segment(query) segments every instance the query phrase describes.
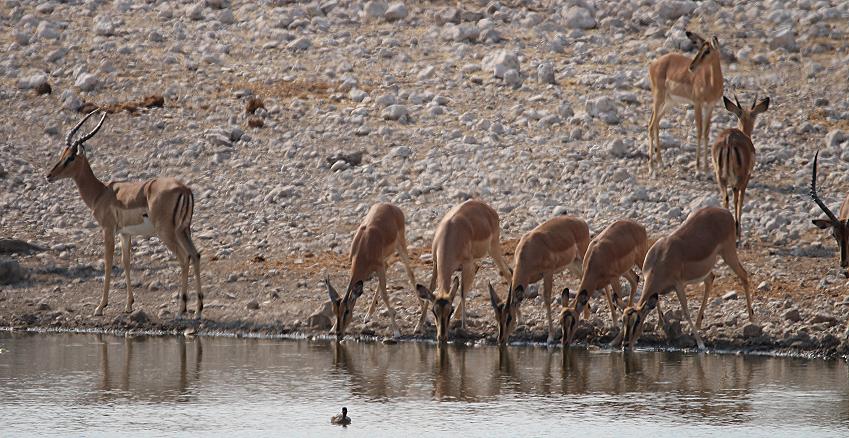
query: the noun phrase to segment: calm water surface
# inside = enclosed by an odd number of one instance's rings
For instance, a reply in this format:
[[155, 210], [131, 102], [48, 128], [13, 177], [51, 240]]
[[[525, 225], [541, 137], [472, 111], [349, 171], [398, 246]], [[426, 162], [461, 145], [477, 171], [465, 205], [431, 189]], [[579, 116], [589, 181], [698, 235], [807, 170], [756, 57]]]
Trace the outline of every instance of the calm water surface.
[[[208, 435], [368, 437], [414, 435], [475, 437], [512, 436], [695, 436], [756, 437], [849, 436], [849, 368], [841, 361], [649, 352], [631, 353], [515, 347], [502, 351], [494, 347], [469, 348], [420, 344], [393, 345], [217, 338], [148, 337], [126, 338], [103, 335], [57, 334], [41, 335], [0, 332], [0, 436]], [[329, 417], [345, 404], [354, 424], [345, 429], [329, 425]]]

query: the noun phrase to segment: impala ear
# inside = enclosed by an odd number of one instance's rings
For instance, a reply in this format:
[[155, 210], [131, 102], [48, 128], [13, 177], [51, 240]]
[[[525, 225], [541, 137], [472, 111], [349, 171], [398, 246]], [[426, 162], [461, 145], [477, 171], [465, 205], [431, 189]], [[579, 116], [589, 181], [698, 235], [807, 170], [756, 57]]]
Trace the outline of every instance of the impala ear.
[[329, 279], [330, 278], [325, 278], [325, 280], [324, 280], [329, 299], [334, 303], [338, 303], [339, 299], [338, 293], [332, 285]]
[[713, 49], [718, 51], [720, 50], [720, 46], [719, 41], [717, 36], [713, 36], [711, 41], [711, 45]]
[[492, 282], [488, 282], [488, 288], [490, 300], [491, 305], [496, 312], [499, 310], [499, 304], [500, 304], [498, 296], [491, 283]]
[[694, 32], [688, 31], [684, 32], [690, 41], [691, 41], [696, 45], [700, 47], [700, 46], [704, 44], [705, 42], [704, 38]]
[[770, 98], [766, 96], [766, 98], [760, 100], [751, 110], [753, 114], [758, 114], [766, 111], [769, 107], [770, 102]]
[[454, 277], [450, 291], [449, 296], [449, 300], [452, 304], [453, 302], [455, 297], [460, 287], [460, 282], [459, 277]]
[[814, 225], [821, 229], [827, 229], [832, 226], [832, 222], [828, 219], [815, 219], [811, 221]]
[[741, 117], [742, 112], [740, 108], [733, 102], [729, 99], [727, 97], [723, 96], [723, 102], [726, 109], [726, 110], [730, 112], [739, 118]]
[[423, 299], [433, 302], [435, 298], [431, 291], [429, 290], [424, 286], [420, 284], [416, 284], [416, 290], [420, 298]]
[[570, 296], [570, 291], [568, 287], [567, 287], [562, 290], [561, 295], [561, 306], [565, 308], [569, 305], [568, 304]]

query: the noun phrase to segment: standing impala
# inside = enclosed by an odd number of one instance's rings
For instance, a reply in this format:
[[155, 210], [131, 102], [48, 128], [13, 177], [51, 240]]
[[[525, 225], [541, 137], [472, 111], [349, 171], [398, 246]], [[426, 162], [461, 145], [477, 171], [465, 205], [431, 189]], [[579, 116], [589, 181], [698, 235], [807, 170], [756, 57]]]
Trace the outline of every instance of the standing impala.
[[[583, 261], [583, 273], [578, 293], [572, 305], [563, 309], [561, 313], [561, 324], [563, 336], [560, 342], [567, 346], [572, 342], [580, 313], [583, 309], [586, 319], [589, 309], [589, 299], [596, 291], [612, 288], [613, 294], [608, 290], [606, 294], [611, 313], [612, 323], [617, 324], [616, 308], [622, 309], [620, 278], [625, 277], [629, 283], [630, 291], [628, 305], [633, 305], [638, 279], [633, 270], [634, 266], [643, 268], [643, 262], [649, 247], [649, 240], [645, 228], [637, 222], [628, 219], [616, 221], [610, 225], [590, 242]], [[569, 292], [567, 288], [563, 293], [563, 304], [568, 302]]]
[[840, 264], [841, 268], [845, 268], [849, 267], [849, 256], [847, 256], [847, 248], [849, 248], [849, 196], [846, 197], [842, 203], [839, 212], [839, 216], [835, 216], [829, 208], [819, 197], [816, 190], [818, 152], [816, 152], [812, 167], [812, 173], [811, 190], [810, 195], [814, 201], [826, 215], [827, 219], [816, 219], [812, 220], [813, 224], [822, 229], [826, 229], [831, 228], [832, 235], [838, 244], [840, 251]]
[[[696, 339], [699, 349], [705, 349], [704, 344], [698, 332], [701, 326], [702, 317], [715, 276], [713, 272], [718, 256], [722, 258], [740, 280], [745, 291], [750, 321], [755, 322], [747, 273], [739, 262], [736, 249], [736, 230], [734, 218], [726, 208], [709, 207], [694, 212], [671, 234], [658, 240], [648, 251], [644, 263], [645, 282], [639, 303], [634, 307], [628, 307], [623, 315], [624, 339], [628, 348], [632, 348], [641, 334], [647, 314], [656, 307], [662, 324], [666, 325], [659, 303], [659, 296], [675, 290], [683, 313]], [[688, 308], [686, 292], [686, 285], [704, 281], [705, 289], [696, 324], [693, 324]]]
[[697, 141], [696, 168], [700, 170], [702, 144], [704, 145], [705, 163], [707, 165], [708, 139], [713, 108], [723, 94], [723, 78], [720, 63], [720, 51], [718, 39], [715, 37], [709, 42], [693, 32], [686, 32], [687, 37], [701, 48], [692, 60], [680, 54], [672, 53], [664, 55], [651, 63], [649, 67], [649, 76], [653, 98], [652, 114], [649, 125], [649, 169], [653, 171], [656, 164], [663, 165], [660, 148], [659, 129], [661, 121], [665, 113], [674, 103], [688, 103], [694, 105]]
[[[325, 279], [325, 283], [335, 317], [335, 322], [330, 333], [336, 335], [338, 340], [343, 338], [353, 315], [353, 311], [357, 300], [363, 293], [363, 284], [376, 272], [378, 279], [378, 288], [375, 292], [370, 306], [364, 320], [368, 320], [376, 309], [378, 292], [389, 310], [394, 337], [400, 337], [400, 332], [396, 324], [395, 313], [386, 291], [386, 272], [391, 257], [396, 253], [404, 267], [411, 285], [415, 291], [416, 283], [414, 273], [410, 265], [405, 234], [405, 218], [401, 209], [389, 203], [379, 203], [372, 206], [356, 233], [352, 242], [350, 253], [350, 278], [344, 295], [341, 299], [329, 279]], [[421, 300], [421, 316], [415, 330], [419, 331], [426, 315], [426, 302]]]
[[585, 221], [573, 217], [557, 216], [546, 221], [524, 235], [518, 244], [514, 259], [514, 270], [506, 299], [500, 301], [492, 285], [488, 286], [492, 306], [495, 312], [498, 329], [498, 344], [505, 343], [515, 327], [520, 315], [520, 306], [524, 296], [524, 292], [530, 284], [543, 280], [544, 290], [543, 296], [548, 326], [548, 342], [554, 341], [554, 330], [551, 315], [551, 294], [554, 275], [568, 268], [575, 274], [580, 276], [581, 264], [589, 242], [589, 228]]
[[110, 286], [116, 233], [120, 235], [122, 248], [122, 257], [127, 289], [127, 302], [124, 312], [131, 312], [134, 299], [130, 278], [130, 264], [132, 249], [131, 236], [157, 236], [176, 256], [182, 268], [180, 304], [178, 317], [182, 317], [186, 311], [188, 276], [190, 262], [194, 267], [197, 296], [196, 318], [202, 318], [203, 300], [200, 277], [200, 254], [192, 242], [190, 230], [194, 204], [193, 194], [190, 188], [173, 178], [156, 178], [145, 181], [102, 183], [94, 174], [86, 157], [84, 143], [95, 135], [101, 127], [106, 117], [106, 112], [92, 131], [73, 142], [72, 137], [87, 120], [99, 110], [95, 110], [88, 114], [67, 134], [65, 146], [58, 162], [46, 176], [49, 182], [65, 178], [72, 178], [79, 189], [80, 195], [102, 229], [104, 238], [104, 287], [101, 300], [94, 312], [94, 316], [100, 316], [107, 305]]
[[[511, 270], [504, 258], [500, 245], [500, 223], [498, 213], [487, 204], [479, 200], [468, 200], [448, 211], [439, 224], [435, 233], [432, 246], [433, 264], [433, 272], [429, 289], [421, 285], [416, 285], [419, 296], [433, 304], [432, 310], [435, 320], [437, 332], [437, 340], [441, 342], [447, 340], [450, 319], [454, 311], [453, 301], [459, 288], [461, 297], [460, 310], [463, 328], [465, 329], [465, 297], [473, 283], [477, 269], [476, 262], [488, 255], [492, 257], [502, 277], [509, 283], [511, 279]], [[461, 284], [451, 288], [453, 272], [461, 271]]]
[[767, 110], [770, 102], [769, 96], [759, 101], [756, 96], [750, 109], [743, 108], [735, 96], [735, 103], [723, 96], [725, 108], [738, 118], [738, 128], [732, 128], [724, 130], [713, 145], [712, 150], [712, 155], [716, 180], [726, 208], [728, 208], [728, 186], [731, 186], [734, 197], [736, 232], [739, 239], [741, 233], [741, 218], [745, 193], [755, 162], [755, 149], [751, 139], [752, 132], [757, 115]]

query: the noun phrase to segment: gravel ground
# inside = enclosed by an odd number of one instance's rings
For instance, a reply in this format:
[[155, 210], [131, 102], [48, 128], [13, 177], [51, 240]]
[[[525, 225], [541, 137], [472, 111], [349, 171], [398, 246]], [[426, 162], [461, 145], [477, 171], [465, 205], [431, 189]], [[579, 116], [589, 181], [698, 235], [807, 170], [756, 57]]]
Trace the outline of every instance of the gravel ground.
[[[696, 54], [684, 30], [720, 37], [726, 94], [748, 102], [756, 95], [771, 97], [770, 109], [760, 117], [752, 136], [758, 156], [744, 211], [741, 258], [752, 279], [758, 325], [749, 325], [739, 284], [723, 265], [705, 316], [704, 338], [714, 348], [792, 351], [825, 355], [846, 354], [849, 298], [833, 240], [809, 222], [822, 214], [806, 195], [812, 155], [820, 149], [820, 193], [835, 210], [849, 186], [849, 3], [840, 0], [746, 1], [541, 2], [537, 1], [398, 2], [329, 0], [307, 3], [284, 1], [1, 1], [0, 6], [0, 101], [6, 108], [0, 128], [0, 238], [16, 238], [43, 247], [44, 251], [0, 255], [8, 266], [19, 262], [24, 278], [0, 287], [0, 325], [15, 327], [180, 329], [189, 323], [175, 320], [179, 265], [156, 238], [136, 239], [133, 274], [137, 313], [123, 316], [124, 274], [115, 266], [110, 304], [103, 317], [91, 317], [103, 284], [102, 235], [70, 180], [47, 184], [44, 175], [58, 157], [65, 132], [94, 104], [114, 111], [87, 149], [93, 169], [102, 180], [177, 176], [192, 187], [197, 201], [192, 232], [203, 255], [203, 278], [207, 304], [200, 330], [324, 333], [311, 315], [327, 299], [320, 282], [325, 274], [344, 284], [347, 250], [354, 230], [373, 202], [390, 201], [406, 211], [408, 236], [419, 282], [430, 281], [429, 248], [436, 222], [452, 205], [474, 196], [487, 200], [499, 213], [508, 257], [523, 233], [561, 211], [585, 219], [595, 233], [622, 216], [642, 222], [655, 237], [674, 229], [694, 208], [720, 204], [712, 174], [696, 174], [693, 110], [682, 105], [669, 113], [660, 127], [666, 167], [653, 178], [647, 173], [646, 138], [651, 102], [646, 68], [651, 60], [671, 51]], [[486, 280], [500, 281], [492, 263], [485, 260], [470, 298], [469, 330], [458, 337], [472, 340], [495, 337], [495, 325], [485, 288]], [[419, 307], [399, 265], [392, 267], [389, 284], [403, 334], [411, 334]], [[517, 340], [545, 340], [544, 314], [538, 297], [524, 304], [525, 325], [517, 329]], [[602, 300], [579, 338], [591, 343], [604, 342], [612, 326]], [[389, 335], [387, 310], [382, 306], [377, 318], [365, 325], [356, 323], [348, 332]], [[737, 120], [716, 105], [710, 139]], [[579, 280], [566, 273], [556, 279], [557, 287], [576, 287]], [[667, 345], [666, 337], [647, 332], [643, 343]], [[138, 105], [151, 95], [164, 97], [163, 107]], [[688, 347], [693, 338], [679, 333], [670, 343]], [[675, 320], [677, 299], [664, 298]]]

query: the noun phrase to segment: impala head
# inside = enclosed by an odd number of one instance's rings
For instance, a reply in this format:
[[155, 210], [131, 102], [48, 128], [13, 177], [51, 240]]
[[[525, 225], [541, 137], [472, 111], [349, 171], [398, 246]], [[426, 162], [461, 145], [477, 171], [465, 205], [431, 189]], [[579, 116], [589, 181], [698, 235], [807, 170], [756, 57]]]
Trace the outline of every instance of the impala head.
[[748, 136], [751, 136], [757, 115], [764, 112], [768, 109], [770, 102], [770, 98], [768, 97], [759, 100], [756, 94], [750, 108], [744, 108], [739, 102], [735, 94], [733, 102], [723, 95], [723, 101], [726, 109], [738, 118], [738, 128]]
[[706, 65], [715, 62], [719, 63], [720, 51], [719, 40], [715, 35], [710, 41], [706, 40], [694, 32], [686, 32], [687, 37], [699, 47], [699, 51], [693, 59], [689, 67], [689, 71], [694, 71], [702, 65]]
[[658, 294], [651, 294], [645, 301], [641, 300], [639, 304], [635, 307], [629, 307], [624, 310], [622, 318], [623, 329], [623, 345], [625, 349], [632, 349], [641, 335], [647, 314], [657, 306], [658, 298]]
[[560, 318], [562, 330], [561, 344], [564, 346], [570, 345], [573, 341], [578, 324], [579, 313], [574, 306], [567, 306], [569, 299], [570, 291], [568, 288], [564, 288], [561, 294], [561, 303], [563, 303], [563, 308], [560, 314]]
[[505, 344], [512, 333], [515, 329], [521, 303], [524, 298], [524, 289], [521, 285], [517, 286], [515, 290], [508, 291], [508, 296], [504, 301], [500, 301], [491, 283], [488, 286], [491, 304], [494, 310], [498, 329], [498, 344]]
[[340, 298], [336, 290], [332, 285], [329, 279], [325, 278], [325, 285], [330, 299], [335, 320], [333, 326], [330, 331], [331, 335], [335, 334], [338, 341], [344, 337], [347, 327], [351, 322], [356, 301], [363, 293], [363, 281], [358, 281], [349, 285], [344, 296]]
[[436, 326], [436, 337], [438, 342], [443, 342], [447, 341], [450, 320], [455, 310], [453, 304], [454, 299], [459, 288], [459, 277], [454, 277], [450, 292], [439, 291], [435, 294], [419, 283], [416, 288], [420, 298], [430, 301], [432, 305], [432, 311]]
[[93, 130], [87, 134], [72, 142], [72, 138], [84, 123], [91, 117], [100, 110], [96, 109], [88, 114], [73, 128], [67, 134], [62, 152], [58, 161], [46, 176], [49, 183], [59, 179], [73, 177], [83, 164], [85, 157], [84, 143], [95, 135], [101, 127], [106, 117], [106, 112], [104, 112], [100, 120]]
[[849, 257], [847, 257], [847, 248], [849, 248], [849, 219], [845, 220], [839, 219], [818, 196], [816, 188], [818, 151], [813, 162], [812, 171], [811, 191], [810, 195], [814, 201], [826, 215], [828, 218], [811, 220], [819, 229], [831, 229], [832, 235], [836, 241], [840, 249], [840, 264], [841, 268], [845, 268], [849, 267]]

